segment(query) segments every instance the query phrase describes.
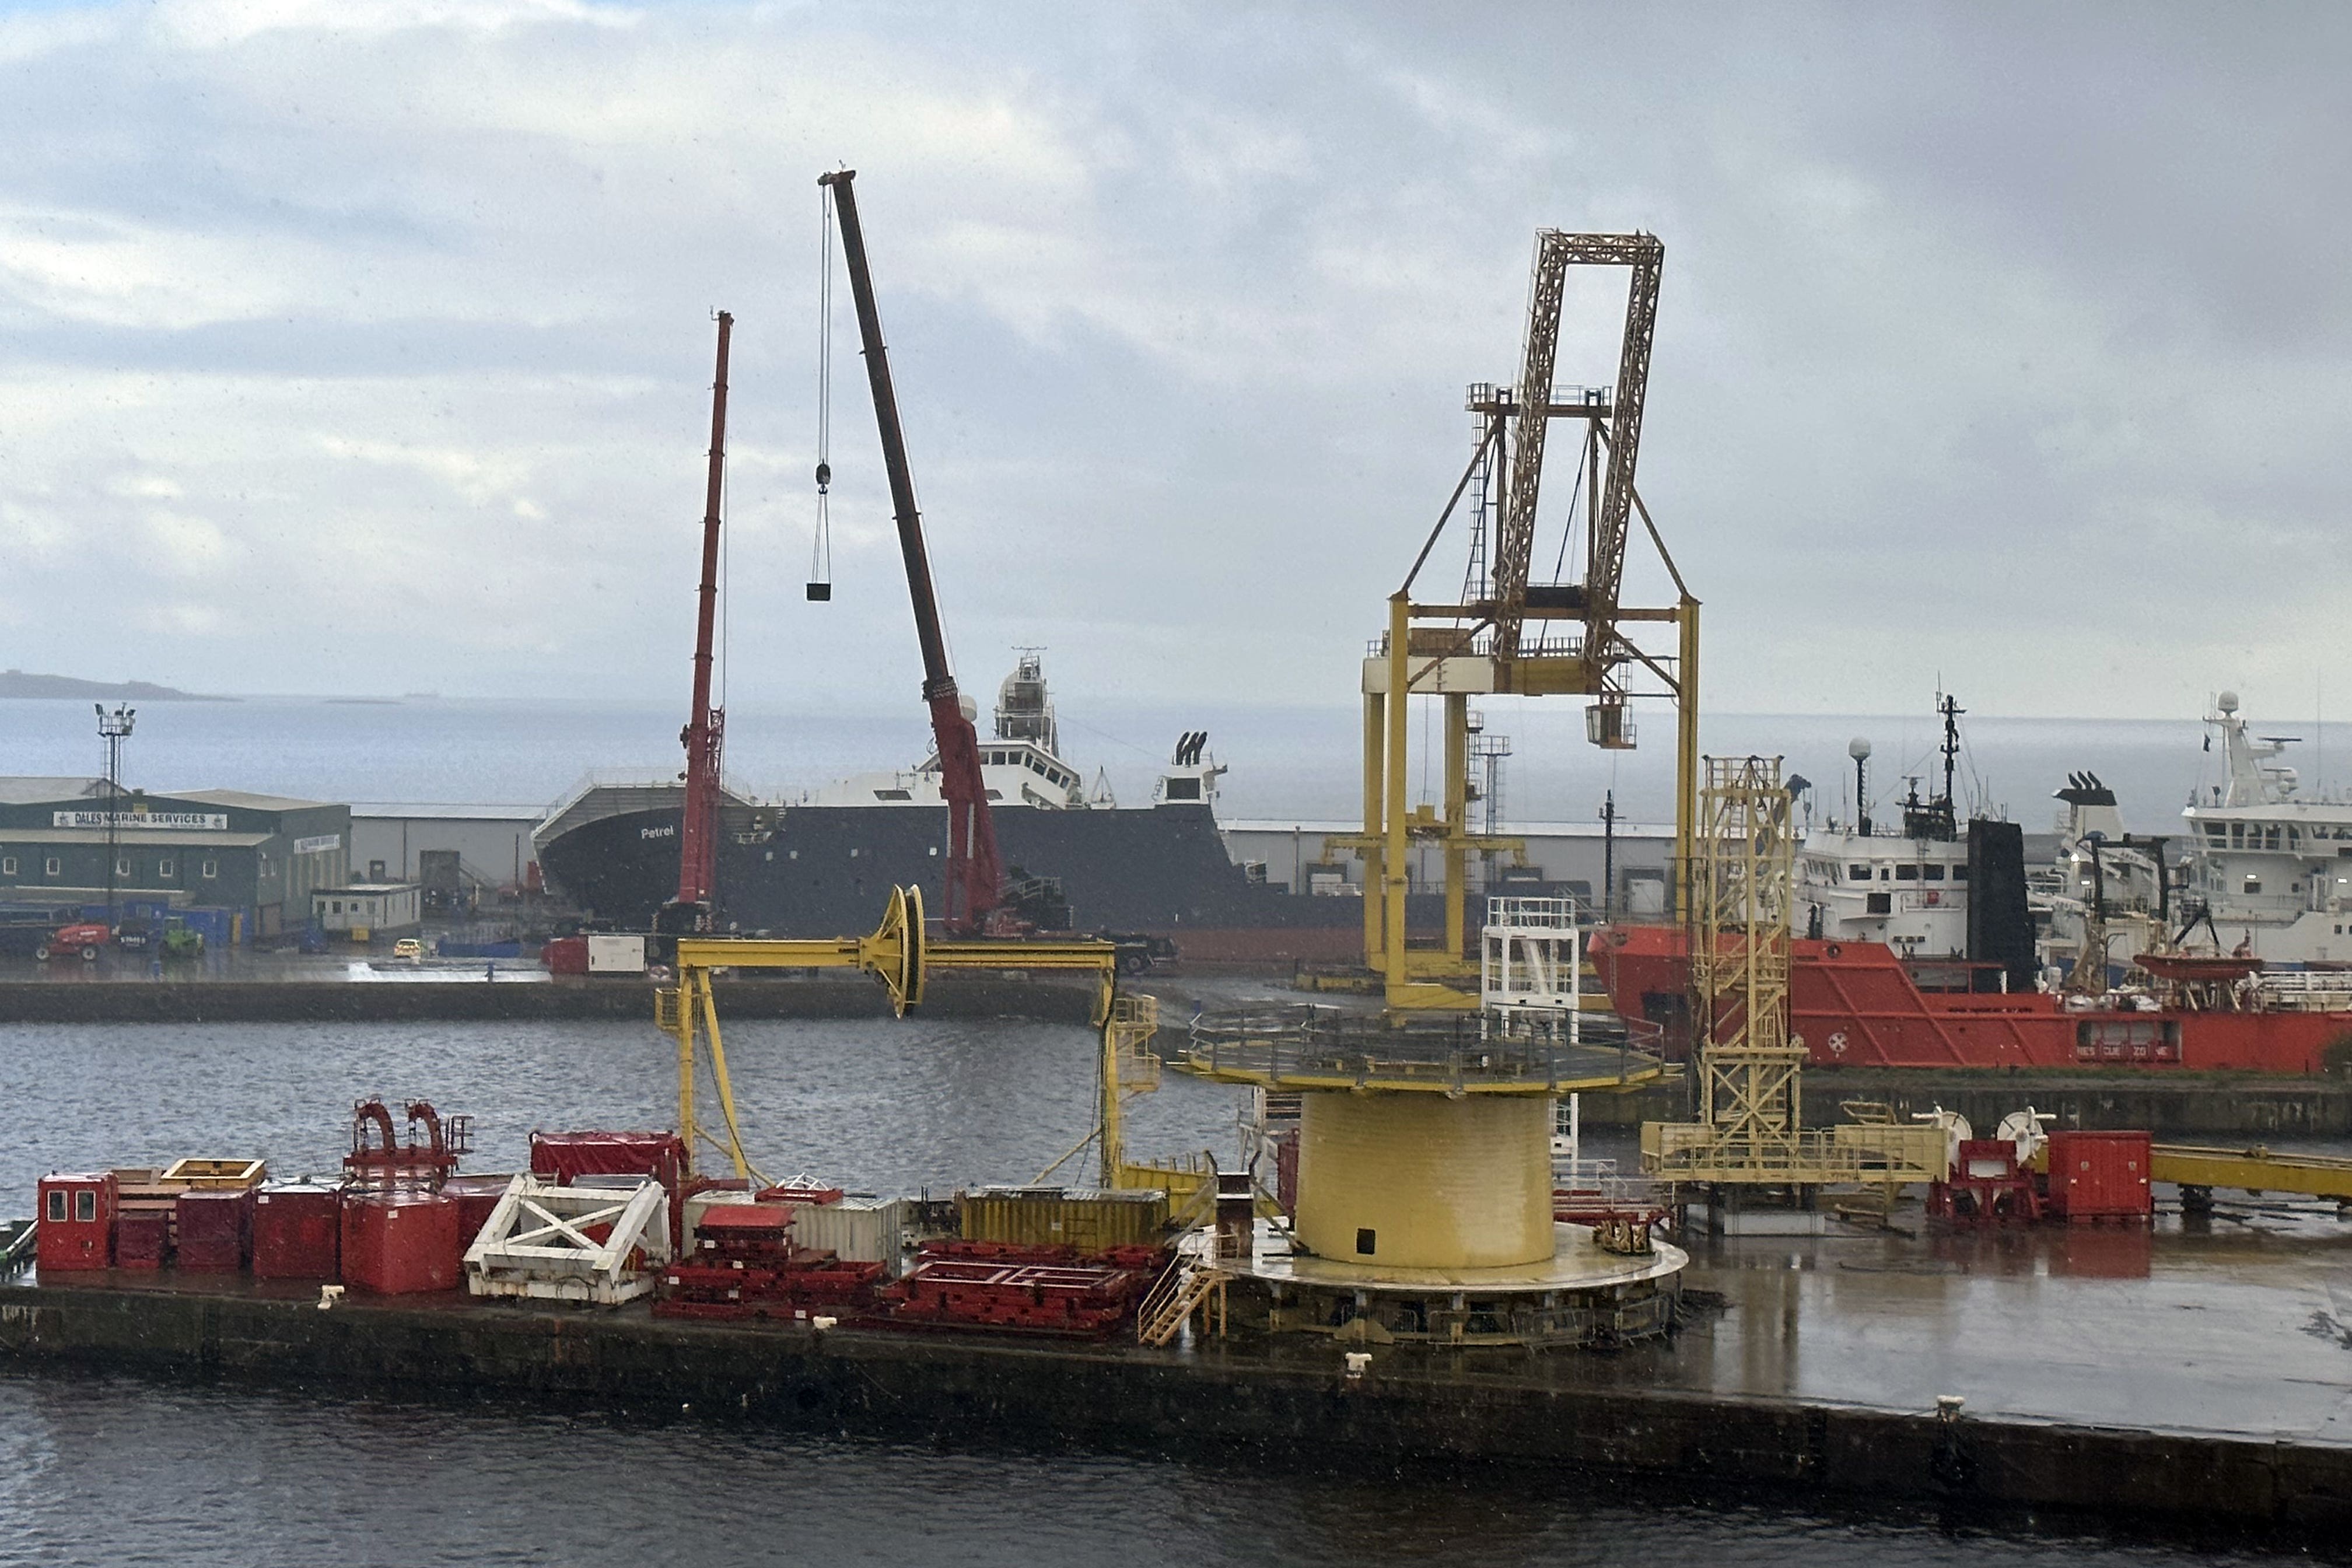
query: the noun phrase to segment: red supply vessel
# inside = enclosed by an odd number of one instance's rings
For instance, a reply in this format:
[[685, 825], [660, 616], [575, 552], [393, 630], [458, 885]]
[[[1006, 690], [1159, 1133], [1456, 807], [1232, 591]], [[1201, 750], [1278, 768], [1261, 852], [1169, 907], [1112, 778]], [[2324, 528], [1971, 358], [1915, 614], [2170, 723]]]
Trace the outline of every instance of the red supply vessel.
[[108, 1268], [113, 1264], [113, 1239], [120, 1202], [118, 1179], [110, 1173], [54, 1173], [39, 1180], [37, 1262], [42, 1272]]
[[116, 1267], [134, 1270], [159, 1270], [170, 1260], [171, 1215], [156, 1211], [121, 1212], [116, 1222]]
[[200, 1190], [183, 1193], [176, 1198], [176, 1266], [184, 1271], [235, 1272], [245, 1268], [248, 1256], [251, 1202], [250, 1188], [226, 1191]]
[[[2238, 984], [2261, 968], [2251, 959], [2185, 960], [2144, 954], [2138, 961], [2157, 980], [2158, 995], [2140, 998], [2067, 997], [2044, 993], [1974, 990], [1982, 967], [1958, 961], [1906, 963], [1883, 942], [1799, 940], [1790, 942], [1790, 1023], [1815, 1066], [1975, 1068], [2047, 1068], [2316, 1075], [2326, 1070], [2327, 1047], [2352, 1036], [2352, 1014], [2273, 1006]], [[1664, 1026], [1668, 1055], [1687, 1045], [1689, 979], [1686, 938], [1679, 927], [1614, 925], [1595, 931], [1588, 952], [1619, 1016]]]
[[342, 1282], [355, 1289], [384, 1296], [452, 1290], [458, 1285], [458, 1205], [456, 1200], [435, 1193], [405, 1192], [346, 1194], [341, 1205], [341, 1264]]
[[2151, 1135], [2144, 1131], [2053, 1131], [2047, 1137], [2047, 1207], [2051, 1214], [2073, 1223], [2143, 1220], [2153, 1215], [2153, 1196], [2150, 1183]]
[[255, 1195], [252, 1223], [251, 1269], [256, 1279], [337, 1279], [340, 1272], [341, 1194], [337, 1188], [311, 1184], [264, 1185]]

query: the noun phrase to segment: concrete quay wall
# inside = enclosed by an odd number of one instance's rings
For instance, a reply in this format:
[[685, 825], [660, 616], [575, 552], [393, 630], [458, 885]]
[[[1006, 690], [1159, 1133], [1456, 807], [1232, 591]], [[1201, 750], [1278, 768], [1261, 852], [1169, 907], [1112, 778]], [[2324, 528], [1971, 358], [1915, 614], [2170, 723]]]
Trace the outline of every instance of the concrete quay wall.
[[[490, 1021], [620, 1019], [651, 1023], [654, 1004], [650, 986], [635, 980], [513, 983], [460, 982], [165, 981], [0, 983], [0, 1024], [90, 1022], [148, 1023], [370, 1021]], [[887, 1017], [888, 999], [877, 983], [857, 978], [721, 980], [717, 994], [722, 1019]], [[922, 1010], [927, 1016], [954, 1017], [1016, 1016], [1042, 1021], [1086, 1024], [1092, 1006], [1092, 987], [953, 974], [929, 979]]]
[[1578, 1386], [1523, 1360], [1381, 1350], [1360, 1382], [1346, 1379], [1334, 1347], [1213, 1347], [1193, 1353], [935, 1336], [668, 1322], [635, 1310], [615, 1315], [439, 1302], [416, 1307], [361, 1302], [321, 1312], [308, 1300], [35, 1285], [0, 1289], [0, 1363], [20, 1371], [64, 1365], [250, 1382], [324, 1394], [339, 1390], [585, 1399], [796, 1428], [901, 1437], [1085, 1445], [1198, 1457], [1226, 1464], [1510, 1465], [1532, 1486], [1589, 1484], [1598, 1474], [1748, 1487], [1876, 1506], [1910, 1504], [2000, 1512], [2064, 1510], [2130, 1520], [2314, 1537], [2352, 1526], [2352, 1449], [2247, 1437], [2138, 1431], [1639, 1388]]

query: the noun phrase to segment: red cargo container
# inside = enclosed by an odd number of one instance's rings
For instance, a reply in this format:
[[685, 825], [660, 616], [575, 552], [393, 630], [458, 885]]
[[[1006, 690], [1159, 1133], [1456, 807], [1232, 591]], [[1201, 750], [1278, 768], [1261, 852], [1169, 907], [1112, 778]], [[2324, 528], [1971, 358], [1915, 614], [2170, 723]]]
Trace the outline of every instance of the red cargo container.
[[541, 963], [551, 974], [584, 976], [589, 973], [586, 938], [583, 935], [550, 939], [542, 947]]
[[169, 1261], [171, 1216], [163, 1212], [143, 1211], [120, 1213], [116, 1224], [116, 1265], [123, 1269], [158, 1270]]
[[513, 1177], [504, 1174], [455, 1175], [443, 1184], [442, 1194], [454, 1199], [458, 1205], [457, 1254], [460, 1263], [510, 1184]]
[[421, 1193], [347, 1193], [341, 1205], [341, 1264], [342, 1282], [355, 1289], [378, 1294], [410, 1294], [455, 1289], [458, 1282], [457, 1251], [458, 1205], [454, 1198]]
[[114, 1235], [120, 1202], [119, 1184], [112, 1172], [74, 1173], [55, 1172], [38, 1181], [39, 1207], [36, 1260], [43, 1272], [105, 1268], [112, 1266]]
[[2146, 1219], [2153, 1215], [2150, 1176], [2151, 1135], [2147, 1131], [2070, 1131], [2050, 1132], [2047, 1152], [2047, 1197], [2050, 1213], [2071, 1222]]
[[337, 1279], [340, 1270], [341, 1190], [315, 1184], [288, 1184], [264, 1186], [255, 1195], [252, 1220], [251, 1269], [256, 1279]]
[[181, 1194], [176, 1200], [175, 1266], [184, 1270], [216, 1272], [240, 1272], [247, 1263], [251, 1217], [251, 1189], [231, 1191], [200, 1190]]
[[669, 1227], [674, 1245], [682, 1241], [685, 1171], [689, 1158], [681, 1140], [674, 1132], [593, 1131], [573, 1132], [531, 1134], [530, 1173], [568, 1185], [579, 1184], [581, 1177], [595, 1175], [649, 1175], [662, 1184], [669, 1196]]

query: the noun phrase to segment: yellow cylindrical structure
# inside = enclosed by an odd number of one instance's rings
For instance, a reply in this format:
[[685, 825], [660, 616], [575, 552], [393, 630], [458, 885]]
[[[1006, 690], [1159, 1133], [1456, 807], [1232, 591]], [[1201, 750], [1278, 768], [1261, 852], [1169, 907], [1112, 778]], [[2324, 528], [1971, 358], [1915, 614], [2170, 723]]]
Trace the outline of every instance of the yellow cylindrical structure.
[[1295, 1225], [1298, 1238], [1321, 1258], [1378, 1269], [1505, 1268], [1549, 1260], [1554, 1252], [1550, 1160], [1551, 1101], [1546, 1095], [1475, 1094], [1454, 1100], [1433, 1092], [1308, 1092], [1303, 1099]]

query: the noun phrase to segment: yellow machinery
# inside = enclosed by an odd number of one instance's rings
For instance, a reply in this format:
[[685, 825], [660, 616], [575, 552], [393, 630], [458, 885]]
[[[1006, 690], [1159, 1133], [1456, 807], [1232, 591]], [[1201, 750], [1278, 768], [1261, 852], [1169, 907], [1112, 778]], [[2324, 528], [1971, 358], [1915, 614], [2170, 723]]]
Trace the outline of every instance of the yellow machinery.
[[[1388, 631], [1363, 663], [1363, 833], [1330, 841], [1363, 861], [1365, 963], [1381, 976], [1391, 1010], [1474, 1007], [1477, 963], [1464, 943], [1469, 863], [1475, 854], [1524, 854], [1523, 841], [1469, 831], [1470, 697], [1481, 694], [1586, 695], [1588, 739], [1607, 748], [1633, 746], [1629, 681], [1645, 671], [1677, 706], [1675, 877], [1679, 911], [1690, 858], [1697, 762], [1697, 601], [1690, 595], [1633, 485], [1664, 250], [1654, 236], [1539, 232], [1521, 379], [1517, 390], [1474, 386], [1468, 406], [1486, 419], [1477, 451], [1402, 587], [1390, 600]], [[1616, 387], [1565, 398], [1552, 384], [1567, 269], [1572, 266], [1623, 266], [1633, 274]], [[1529, 583], [1548, 426], [1559, 416], [1585, 420], [1588, 542], [1579, 583]], [[1415, 603], [1412, 589], [1453, 511], [1475, 480], [1480, 493], [1470, 525], [1470, 565], [1459, 603]], [[1408, 804], [1408, 698], [1441, 697], [1444, 712], [1443, 808]], [[1443, 847], [1446, 931], [1436, 949], [1412, 948], [1406, 938], [1406, 910], [1413, 845], [1433, 842]], [[1638, 514], [1679, 595], [1671, 607], [1640, 608], [1620, 604], [1630, 522]], [[1632, 640], [1630, 627], [1671, 623], [1679, 632], [1674, 649], [1645, 650]], [[1490, 507], [1497, 520], [1492, 570], [1486, 569], [1485, 517]]]
[[1390, 1027], [1380, 1019], [1310, 1005], [1202, 1020], [1177, 1064], [1195, 1076], [1301, 1098], [1295, 1237], [1314, 1257], [1391, 1277], [1399, 1270], [1514, 1269], [1549, 1264], [1556, 1252], [1551, 1173], [1552, 1105], [1560, 1093], [1628, 1090], [1660, 1076], [1660, 1063], [1626, 1047], [1481, 1038], [1475, 1032]]
[[2352, 1159], [2326, 1155], [2275, 1153], [2261, 1144], [2242, 1149], [2158, 1144], [2152, 1146], [2149, 1175], [2155, 1181], [2173, 1183], [2201, 1194], [2208, 1202], [2212, 1188], [2243, 1190], [2257, 1194], [2282, 1193], [2334, 1199], [2341, 1205], [2352, 1205]]
[[1801, 1073], [1807, 1049], [1788, 1029], [1793, 849], [1790, 795], [1781, 781], [1780, 758], [1709, 758], [1689, 891], [1693, 1016], [1696, 1030], [1700, 1107], [1694, 1123], [1644, 1123], [1641, 1133], [1644, 1172], [1681, 1184], [1799, 1188], [1851, 1182], [1891, 1185], [1941, 1179], [1945, 1172], [1946, 1133], [1937, 1125], [1854, 1121], [1811, 1131], [1802, 1124]]
[[[920, 1005], [928, 975], [935, 970], [1057, 971], [1093, 974], [1099, 984], [1095, 1021], [1105, 1027], [1106, 1058], [1122, 1043], [1132, 1056], [1135, 1008], [1129, 1007], [1125, 1030], [1111, 1026], [1120, 1015], [1114, 997], [1118, 952], [1113, 943], [1093, 940], [936, 940], [926, 935], [919, 889], [893, 889], [881, 925], [868, 936], [831, 940], [683, 937], [677, 942], [675, 986], [656, 993], [656, 1022], [677, 1040], [679, 1132], [691, 1158], [706, 1143], [729, 1158], [738, 1178], [756, 1174], [743, 1152], [719, 1023], [712, 977], [720, 971], [750, 969], [855, 969], [880, 980], [898, 1016]], [[705, 1041], [724, 1128], [724, 1138], [704, 1128], [696, 1110], [698, 1060]], [[1116, 1166], [1117, 1107], [1112, 1105], [1107, 1160]], [[1112, 1101], [1117, 1100], [1117, 1062], [1110, 1062]]]

